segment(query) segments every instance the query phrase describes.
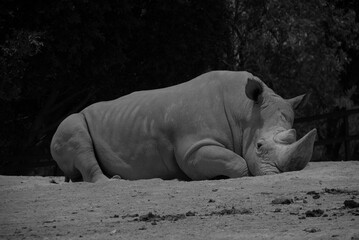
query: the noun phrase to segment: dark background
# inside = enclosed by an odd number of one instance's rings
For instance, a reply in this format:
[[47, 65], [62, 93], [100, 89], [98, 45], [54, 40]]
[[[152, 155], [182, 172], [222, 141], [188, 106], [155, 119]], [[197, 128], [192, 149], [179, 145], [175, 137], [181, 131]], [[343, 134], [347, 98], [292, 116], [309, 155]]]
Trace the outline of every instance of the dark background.
[[[331, 112], [338, 109], [352, 109], [358, 107], [359, 45], [359, 0], [242, 0], [153, 0], [106, 0], [93, 2], [87, 0], [21, 1], [1, 0], [0, 8], [0, 168], [26, 163], [34, 155], [50, 159], [49, 144], [58, 124], [67, 116], [94, 102], [113, 99], [137, 90], [160, 88], [186, 81], [208, 71], [221, 69], [250, 71], [259, 77], [283, 97], [287, 98], [312, 91], [311, 101], [297, 116], [308, 116]], [[341, 132], [342, 122], [335, 120], [327, 124], [313, 123], [319, 130], [319, 139], [334, 137]], [[338, 156], [330, 152], [334, 146], [327, 146], [319, 156], [322, 160], [339, 160]], [[358, 114], [350, 119], [350, 132], [359, 132]], [[351, 153], [355, 158], [359, 143], [353, 141]], [[8, 173], [2, 169], [1, 174]]]

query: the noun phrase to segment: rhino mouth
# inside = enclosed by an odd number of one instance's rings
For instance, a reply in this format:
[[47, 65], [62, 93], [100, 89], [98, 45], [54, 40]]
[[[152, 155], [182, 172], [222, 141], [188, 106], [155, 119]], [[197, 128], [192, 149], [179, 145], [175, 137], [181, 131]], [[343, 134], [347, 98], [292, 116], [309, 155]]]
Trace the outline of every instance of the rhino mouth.
[[282, 173], [282, 171], [278, 168], [276, 168], [278, 167], [274, 168], [270, 170], [266, 170], [262, 171], [263, 174], [261, 175], [274, 175]]

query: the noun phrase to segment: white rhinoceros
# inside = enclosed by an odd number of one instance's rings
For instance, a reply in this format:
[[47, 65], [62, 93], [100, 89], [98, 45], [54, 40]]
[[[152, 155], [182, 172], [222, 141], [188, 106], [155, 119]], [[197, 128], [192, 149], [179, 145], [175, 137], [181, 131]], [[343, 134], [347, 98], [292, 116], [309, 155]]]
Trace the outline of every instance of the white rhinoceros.
[[175, 86], [155, 90], [135, 92], [112, 101], [94, 103], [79, 113], [71, 115], [60, 124], [52, 140], [51, 147], [51, 154], [67, 177], [74, 181], [82, 181], [95, 182], [108, 179], [116, 175], [124, 179], [146, 179], [150, 178], [198, 180], [220, 178], [236, 178], [251, 175], [263, 175], [303, 169], [311, 158], [317, 130], [312, 130], [297, 142], [295, 131], [292, 127], [294, 118], [293, 110], [304, 103], [308, 97], [303, 95], [286, 100], [276, 94], [259, 79], [247, 72], [214, 71], [202, 75], [192, 80]]

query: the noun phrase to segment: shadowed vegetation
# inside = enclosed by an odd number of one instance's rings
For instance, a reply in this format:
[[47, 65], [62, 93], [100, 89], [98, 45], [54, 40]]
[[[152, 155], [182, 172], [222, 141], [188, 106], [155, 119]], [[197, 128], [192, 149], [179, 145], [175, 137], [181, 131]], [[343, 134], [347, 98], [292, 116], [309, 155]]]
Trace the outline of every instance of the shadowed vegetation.
[[[290, 97], [312, 91], [310, 105], [299, 115], [310, 115], [330, 111], [337, 107], [351, 108], [357, 104], [358, 94], [358, 70], [353, 64], [358, 64], [359, 48], [358, 1], [318, 0], [311, 1], [277, 0], [245, 0], [241, 1], [205, 0], [194, 1], [188, 0], [153, 1], [145, 0], [107, 0], [96, 2], [84, 0], [28, 1], [5, 0], [0, 3], [0, 107], [1, 111], [0, 144], [0, 155], [49, 155], [49, 142], [60, 121], [71, 113], [77, 112], [92, 102], [112, 99], [139, 90], [164, 87], [186, 81], [207, 71], [221, 69], [249, 71], [258, 76], [283, 97]], [[1, 158], [0, 166], [8, 164], [6, 159]]]

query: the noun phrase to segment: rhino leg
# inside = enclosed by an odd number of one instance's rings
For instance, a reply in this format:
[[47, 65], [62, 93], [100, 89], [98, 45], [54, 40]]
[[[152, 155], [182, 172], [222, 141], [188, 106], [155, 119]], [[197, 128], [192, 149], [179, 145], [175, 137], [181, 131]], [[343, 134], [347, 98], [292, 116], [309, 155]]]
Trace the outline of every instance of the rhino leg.
[[186, 166], [184, 170], [189, 177], [194, 180], [213, 179], [237, 178], [245, 176], [248, 176], [248, 169], [246, 161], [243, 158], [232, 151], [220, 146], [212, 145], [203, 146], [198, 149], [194, 151], [187, 157], [186, 162]]
[[52, 140], [50, 148], [52, 156], [66, 176], [74, 182], [80, 181], [82, 180], [88, 182], [95, 182], [109, 179], [103, 174], [94, 153], [93, 144], [87, 128], [87, 125], [82, 114], [73, 114], [64, 120], [59, 126]]

